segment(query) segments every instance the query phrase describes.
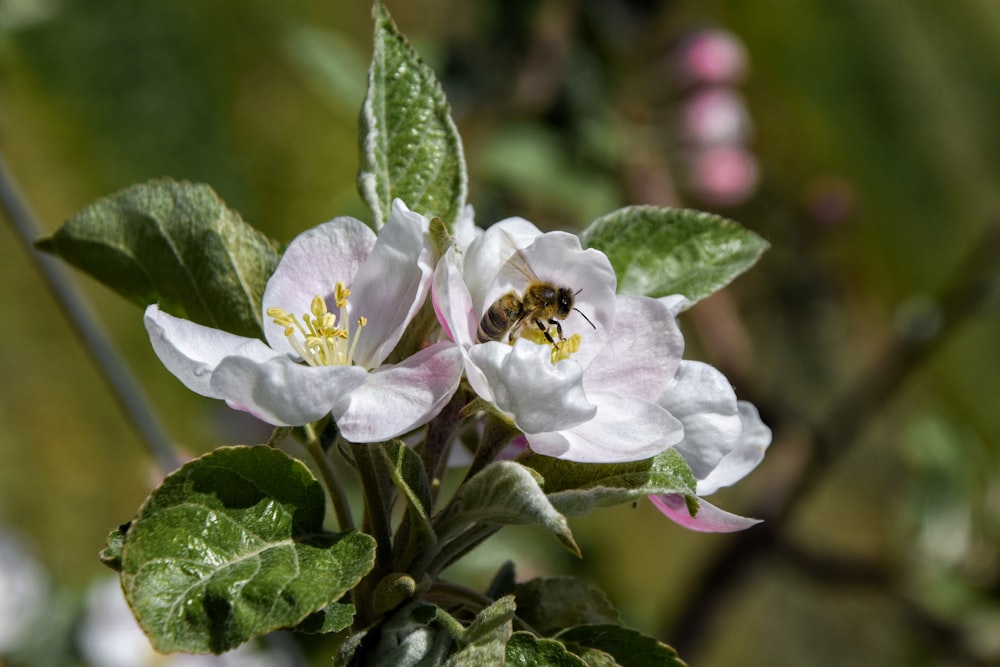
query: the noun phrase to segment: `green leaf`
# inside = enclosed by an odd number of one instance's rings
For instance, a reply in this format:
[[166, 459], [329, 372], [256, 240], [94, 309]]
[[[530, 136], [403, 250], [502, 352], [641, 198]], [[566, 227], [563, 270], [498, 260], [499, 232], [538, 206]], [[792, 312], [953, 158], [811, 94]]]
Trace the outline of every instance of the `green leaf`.
[[449, 657], [445, 667], [490, 667], [503, 664], [506, 645], [512, 634], [512, 622], [515, 610], [514, 597], [508, 596], [498, 600], [480, 612], [461, 636], [456, 638], [461, 648]]
[[621, 624], [620, 614], [603, 592], [585, 581], [572, 577], [537, 578], [517, 585], [514, 594], [517, 602], [518, 616], [542, 635], [550, 636], [567, 627], [589, 624]]
[[467, 192], [467, 177], [461, 141], [451, 116], [449, 106], [435, 74], [424, 62], [397, 28], [381, 3], [376, 2], [374, 10], [375, 28], [374, 51], [369, 71], [368, 90], [360, 115], [360, 136], [361, 162], [358, 178], [359, 190], [372, 211], [375, 229], [387, 222], [393, 198], [401, 198], [410, 209], [429, 217], [438, 217], [451, 226], [464, 206]]
[[696, 480], [682, 456], [673, 449], [669, 449], [653, 458], [632, 462], [612, 464], [577, 463], [536, 454], [522, 459], [522, 463], [541, 474], [544, 479], [544, 487], [550, 502], [559, 512], [570, 515], [586, 514], [596, 508], [632, 502], [649, 495], [678, 494], [694, 496]]
[[99, 554], [99, 558], [102, 563], [116, 572], [121, 570], [121, 556], [126, 534], [130, 527], [130, 523], [125, 523], [110, 532], [106, 540], [105, 548]]
[[515, 632], [507, 644], [506, 649], [506, 660], [504, 664], [513, 667], [586, 667], [587, 663], [579, 657], [570, 652], [564, 644], [556, 640], [539, 638], [528, 632]]
[[585, 246], [601, 250], [609, 257], [618, 278], [618, 293], [657, 297], [676, 294], [684, 295], [693, 304], [725, 286], [756, 263], [769, 244], [755, 233], [730, 220], [700, 211], [649, 206], [633, 206], [620, 209], [596, 220], [581, 235]]
[[687, 667], [673, 648], [635, 630], [617, 624], [599, 624], [595, 625], [585, 625], [569, 628], [555, 637], [577, 653], [584, 653], [583, 649], [596, 649], [612, 656], [617, 663], [623, 667]]
[[356, 610], [354, 604], [335, 602], [308, 616], [294, 627], [294, 631], [306, 634], [326, 634], [340, 631], [350, 626], [353, 621]]
[[322, 530], [326, 501], [322, 488], [304, 464], [271, 447], [223, 447], [190, 462], [166, 478], [147, 500], [125, 536], [121, 575], [124, 593], [138, 621], [158, 652], [221, 653], [265, 632], [292, 626], [341, 598], [374, 566], [374, 539], [360, 532], [333, 534]]
[[465, 531], [484, 526], [497, 526], [519, 524], [541, 524], [550, 530], [573, 554], [580, 554], [565, 517], [554, 508], [540, 486], [541, 477], [537, 473], [518, 463], [510, 461], [497, 461], [489, 465], [459, 487], [448, 507], [435, 522], [438, 538], [443, 543]]
[[261, 301], [265, 284], [279, 262], [275, 243], [241, 220], [237, 213], [228, 209], [209, 186], [166, 180], [159, 180], [133, 186], [98, 201], [78, 212], [51, 236], [37, 242], [38, 248], [58, 255], [139, 306], [157, 303], [166, 311], [195, 322], [248, 337], [260, 337], [262, 324]]

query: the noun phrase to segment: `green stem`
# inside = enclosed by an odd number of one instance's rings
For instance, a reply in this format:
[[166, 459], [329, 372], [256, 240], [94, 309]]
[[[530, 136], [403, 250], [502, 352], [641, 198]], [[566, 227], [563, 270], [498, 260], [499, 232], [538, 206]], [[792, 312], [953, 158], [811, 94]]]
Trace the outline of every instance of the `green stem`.
[[292, 431], [294, 427], [287, 426], [285, 427], [276, 427], [266, 444], [270, 447], [275, 448], [279, 447], [282, 443]]
[[309, 425], [304, 428], [306, 434], [305, 447], [317, 466], [325, 486], [331, 499], [337, 519], [338, 525], [341, 531], [355, 530], [355, 526], [350, 509], [350, 505], [336, 471], [319, 441], [314, 429]]
[[351, 448], [361, 481], [365, 506], [363, 528], [377, 540], [377, 565], [376, 570], [384, 574], [388, 572], [391, 566], [392, 541], [389, 511], [389, 496], [391, 483], [385, 471], [381, 455], [372, 449], [381, 446], [380, 444], [350, 443]]
[[441, 485], [441, 480], [447, 461], [447, 455], [455, 433], [461, 424], [463, 417], [462, 412], [468, 401], [468, 395], [464, 388], [460, 388], [444, 408], [428, 425], [426, 438], [419, 450], [429, 482], [432, 500], [436, 498]]
[[519, 432], [505, 417], [490, 413], [488, 416], [481, 441], [465, 478], [463, 484], [493, 461], [496, 457]]

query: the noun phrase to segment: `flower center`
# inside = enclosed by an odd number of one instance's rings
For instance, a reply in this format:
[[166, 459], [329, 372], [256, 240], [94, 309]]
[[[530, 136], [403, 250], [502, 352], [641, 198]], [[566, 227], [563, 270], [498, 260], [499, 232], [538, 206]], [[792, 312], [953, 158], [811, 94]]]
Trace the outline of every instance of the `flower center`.
[[367, 322], [363, 316], [356, 321], [357, 327], [352, 336], [349, 315], [349, 302], [350, 290], [341, 282], [337, 282], [334, 291], [335, 306], [340, 310], [340, 317], [328, 311], [325, 300], [318, 295], [313, 297], [310, 306], [310, 312], [302, 314], [301, 319], [281, 308], [271, 306], [265, 313], [278, 325], [284, 327], [284, 333], [295, 352], [311, 366], [346, 365], [354, 365], [353, 356], [362, 330]]
[[550, 326], [546, 332], [535, 326], [523, 326], [518, 336], [542, 345], [549, 345], [551, 349], [551, 363], [555, 364], [559, 361], [566, 359], [579, 350], [582, 339], [579, 333], [572, 334], [569, 338], [561, 339], [555, 326]]

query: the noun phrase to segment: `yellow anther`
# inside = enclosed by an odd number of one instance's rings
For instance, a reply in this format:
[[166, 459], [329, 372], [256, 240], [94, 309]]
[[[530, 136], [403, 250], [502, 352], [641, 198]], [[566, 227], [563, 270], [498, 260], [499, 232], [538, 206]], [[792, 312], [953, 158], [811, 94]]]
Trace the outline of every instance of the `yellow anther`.
[[343, 283], [338, 281], [335, 286], [334, 296], [337, 307], [342, 308], [348, 305], [348, 298], [351, 292]]
[[318, 295], [313, 297], [310, 306], [311, 313], [317, 320], [321, 320], [326, 313], [327, 315], [327, 309], [325, 301]]

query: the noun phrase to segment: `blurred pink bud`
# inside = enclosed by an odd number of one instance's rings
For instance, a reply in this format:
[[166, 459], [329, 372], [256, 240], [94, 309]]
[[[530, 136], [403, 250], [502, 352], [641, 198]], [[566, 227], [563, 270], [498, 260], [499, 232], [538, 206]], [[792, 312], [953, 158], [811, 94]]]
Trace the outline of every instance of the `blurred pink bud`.
[[718, 29], [706, 29], [695, 32], [685, 39], [679, 47], [677, 67], [683, 83], [701, 84], [726, 83], [737, 83], [743, 79], [748, 68], [748, 59], [746, 47], [738, 37], [729, 31]]
[[728, 87], [711, 87], [694, 92], [684, 103], [679, 112], [678, 125], [678, 132], [681, 139], [686, 142], [704, 145], [726, 143], [730, 144], [746, 142], [751, 134], [751, 118], [741, 96]]
[[690, 161], [689, 183], [691, 188], [698, 197], [707, 203], [726, 206], [738, 205], [748, 199], [757, 186], [759, 173], [757, 161], [749, 151], [739, 146], [716, 146], [691, 153]]

